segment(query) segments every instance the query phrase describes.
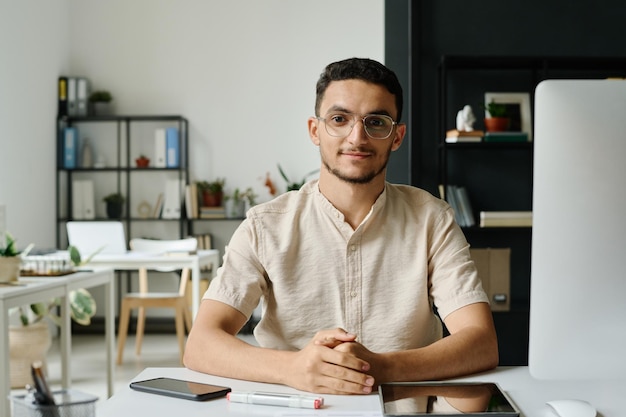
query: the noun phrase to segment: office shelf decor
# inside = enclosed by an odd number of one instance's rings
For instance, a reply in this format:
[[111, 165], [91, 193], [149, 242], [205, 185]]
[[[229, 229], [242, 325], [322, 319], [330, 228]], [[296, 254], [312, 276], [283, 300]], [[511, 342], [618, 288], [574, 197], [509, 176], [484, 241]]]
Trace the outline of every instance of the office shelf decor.
[[[186, 186], [189, 182], [188, 153], [188, 120], [181, 115], [100, 115], [70, 116], [64, 115], [57, 118], [57, 146], [56, 203], [57, 247], [67, 247], [65, 224], [69, 221], [82, 220], [101, 221], [109, 218], [118, 219], [123, 222], [129, 239], [135, 236], [132, 229], [150, 230], [155, 228], [146, 226], [146, 222], [160, 222], [159, 238], [183, 238], [189, 230], [188, 220], [184, 213], [184, 198]], [[94, 163], [85, 166], [78, 157], [80, 148], [85, 142], [88, 137]], [[167, 224], [176, 225], [176, 231], [172, 232]]]

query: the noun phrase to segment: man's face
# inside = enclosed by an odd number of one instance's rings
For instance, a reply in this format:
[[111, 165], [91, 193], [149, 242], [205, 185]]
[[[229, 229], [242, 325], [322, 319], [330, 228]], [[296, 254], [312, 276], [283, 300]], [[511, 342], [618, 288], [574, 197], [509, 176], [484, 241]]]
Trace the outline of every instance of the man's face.
[[338, 114], [352, 116], [357, 115], [356, 123], [349, 134], [344, 137], [331, 136], [327, 131], [324, 121], [313, 118], [309, 119], [309, 131], [312, 141], [320, 147], [320, 152], [323, 165], [331, 174], [343, 181], [358, 184], [365, 184], [380, 176], [384, 178], [386, 166], [389, 158], [390, 152], [395, 150], [400, 146], [405, 130], [405, 125], [398, 125], [394, 127], [390, 136], [385, 139], [372, 139], [366, 134], [362, 120], [363, 116], [370, 114], [387, 115], [395, 120], [397, 113], [394, 96], [385, 87], [360, 80], [331, 81], [326, 91], [320, 106], [320, 117], [326, 119]]

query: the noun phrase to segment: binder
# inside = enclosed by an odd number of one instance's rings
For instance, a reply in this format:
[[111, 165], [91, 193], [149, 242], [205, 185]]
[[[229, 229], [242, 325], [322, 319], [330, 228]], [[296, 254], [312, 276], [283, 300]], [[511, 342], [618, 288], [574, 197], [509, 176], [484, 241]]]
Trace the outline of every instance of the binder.
[[82, 207], [84, 218], [90, 220], [95, 219], [95, 206], [94, 189], [94, 185], [92, 180], [83, 180], [82, 183]]
[[72, 180], [72, 218], [78, 220], [90, 220], [95, 219], [95, 211], [94, 188], [93, 181], [89, 180]]
[[179, 168], [180, 153], [178, 131], [178, 129], [174, 127], [166, 128], [166, 166], [169, 168]]
[[154, 167], [159, 168], [166, 168], [166, 133], [165, 129], [159, 128], [155, 130], [155, 150]]
[[64, 76], [60, 76], [58, 79], [58, 116], [60, 117], [68, 115], [68, 109], [67, 104], [68, 96], [67, 98], [68, 90], [67, 92], [68, 87], [67, 82], [68, 84], [68, 78]]
[[82, 185], [83, 181], [79, 180], [74, 180], [72, 183], [72, 212], [71, 218], [79, 220], [85, 219], [84, 215], [83, 206], [83, 189]]
[[69, 169], [78, 168], [78, 150], [79, 146], [78, 141], [78, 130], [74, 127], [65, 127], [64, 130], [64, 167]]
[[164, 199], [162, 215], [162, 219], [177, 219], [181, 218], [181, 202], [184, 191], [184, 183], [182, 180], [174, 179], [168, 179], [165, 186]]
[[68, 77], [68, 87], [67, 110], [67, 114], [70, 116], [77, 116], [77, 79], [74, 77]]
[[79, 116], [83, 116], [83, 117], [88, 115], [88, 104], [89, 88], [89, 84], [88, 79], [84, 77], [77, 78], [77, 88], [76, 111], [76, 115]]

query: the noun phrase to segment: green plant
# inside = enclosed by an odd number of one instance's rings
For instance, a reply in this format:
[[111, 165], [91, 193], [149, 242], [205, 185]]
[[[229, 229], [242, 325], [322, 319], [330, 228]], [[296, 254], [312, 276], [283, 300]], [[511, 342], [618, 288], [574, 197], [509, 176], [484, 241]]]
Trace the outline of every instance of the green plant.
[[235, 204], [239, 203], [243, 201], [247, 201], [250, 206], [255, 206], [256, 202], [257, 195], [256, 195], [251, 187], [249, 187], [243, 191], [236, 187], [232, 194], [228, 194], [224, 196], [224, 200], [232, 200]]
[[508, 117], [506, 105], [501, 103], [497, 103], [493, 101], [490, 102], [483, 106], [488, 113], [489, 113], [490, 117]]
[[104, 90], [97, 90], [99, 91], [94, 91], [89, 97], [89, 101], [92, 102], [109, 102], [112, 100], [112, 96], [108, 91]]
[[225, 182], [225, 178], [218, 178], [215, 180], [210, 182], [206, 181], [197, 181], [196, 184], [199, 191], [205, 191], [216, 194], [222, 192], [224, 188]]
[[125, 198], [122, 194], [118, 193], [113, 193], [108, 195], [103, 198], [103, 201], [107, 203], [113, 203], [122, 204], [125, 202]]
[[300, 182], [293, 182], [290, 180], [288, 178], [280, 165], [281, 164], [277, 164], [279, 172], [284, 180], [287, 182], [287, 191], [299, 190], [304, 184], [309, 176], [310, 176], [318, 172], [320, 170], [315, 170], [310, 172], [306, 174]]
[[5, 233], [5, 245], [4, 247], [0, 247], [0, 256], [7, 257], [11, 257], [19, 255], [20, 253], [17, 249], [15, 244], [15, 240], [10, 233], [6, 232]]

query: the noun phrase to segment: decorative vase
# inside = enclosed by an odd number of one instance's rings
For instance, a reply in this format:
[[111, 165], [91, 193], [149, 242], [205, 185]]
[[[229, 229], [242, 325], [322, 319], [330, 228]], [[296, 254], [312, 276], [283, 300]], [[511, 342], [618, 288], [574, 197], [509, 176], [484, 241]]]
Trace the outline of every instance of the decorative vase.
[[123, 208], [123, 204], [110, 202], [106, 202], [106, 213], [108, 218], [113, 219], [118, 219], [122, 217]]
[[102, 116], [111, 115], [112, 113], [112, 107], [110, 102], [92, 102], [92, 113], [97, 116]]
[[12, 256], [8, 257], [0, 257], [0, 281], [15, 282], [18, 280], [20, 269], [21, 257], [17, 256]]
[[203, 202], [203, 206], [208, 207], [218, 207], [222, 205], [223, 193], [224, 192], [219, 192], [217, 193], [211, 192], [204, 190], [202, 193]]
[[150, 163], [150, 159], [148, 158], [137, 158], [136, 160], [135, 158], [136, 166], [139, 168], [144, 168], [148, 167]]
[[225, 203], [225, 212], [227, 218], [243, 218], [245, 215], [245, 201], [235, 201], [229, 198]]
[[26, 326], [9, 326], [10, 378], [11, 388], [24, 388], [26, 384], [33, 384], [31, 373], [31, 364], [36, 361], [41, 361], [44, 366], [44, 372], [47, 373], [47, 368], [46, 355], [51, 345], [51, 337], [47, 322], [42, 321]]
[[484, 118], [485, 128], [488, 132], [492, 132], [507, 131], [509, 127], [510, 123], [510, 118], [506, 117], [490, 117], [490, 118]]

